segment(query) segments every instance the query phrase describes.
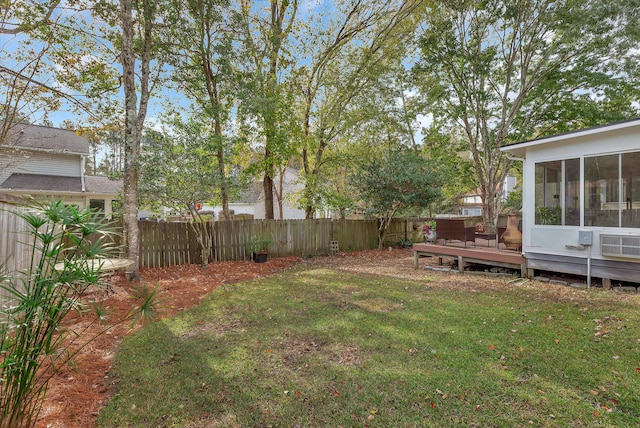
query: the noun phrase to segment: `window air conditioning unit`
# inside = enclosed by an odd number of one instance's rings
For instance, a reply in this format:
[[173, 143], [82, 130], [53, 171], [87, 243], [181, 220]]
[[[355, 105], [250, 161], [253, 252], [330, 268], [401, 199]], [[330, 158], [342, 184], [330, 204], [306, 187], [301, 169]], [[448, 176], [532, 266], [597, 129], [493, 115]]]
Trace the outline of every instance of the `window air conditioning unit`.
[[626, 235], [600, 234], [600, 242], [601, 254], [604, 256], [614, 257], [635, 258], [640, 259], [640, 235]]

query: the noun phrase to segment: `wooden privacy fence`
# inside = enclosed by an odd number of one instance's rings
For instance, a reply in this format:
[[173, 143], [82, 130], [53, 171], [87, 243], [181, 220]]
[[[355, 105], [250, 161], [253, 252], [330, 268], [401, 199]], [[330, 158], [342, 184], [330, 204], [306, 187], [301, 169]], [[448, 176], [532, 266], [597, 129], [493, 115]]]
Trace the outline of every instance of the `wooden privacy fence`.
[[[17, 276], [19, 272], [27, 269], [30, 264], [31, 254], [30, 250], [33, 238], [31, 235], [24, 233], [26, 229], [26, 223], [22, 218], [14, 214], [13, 211], [24, 211], [24, 208], [20, 208], [15, 205], [0, 201], [0, 268], [1, 272], [11, 277]], [[6, 304], [9, 300], [8, 292], [0, 290], [0, 304]]]
[[26, 268], [28, 261], [28, 246], [24, 244], [25, 240], [29, 237], [22, 233], [25, 229], [25, 222], [11, 211], [21, 210], [15, 206], [0, 201], [0, 266], [4, 267], [7, 272], [14, 272]]
[[[327, 219], [316, 220], [252, 220], [228, 221], [207, 223], [213, 238], [212, 252], [209, 256], [209, 261], [248, 260], [251, 256], [250, 240], [257, 238], [268, 238], [273, 242], [269, 247], [269, 254], [276, 258], [292, 255], [306, 257], [329, 253], [330, 241], [338, 241], [341, 251], [355, 251], [373, 248], [377, 245], [377, 221], [350, 220], [334, 221]], [[194, 232], [188, 223], [160, 222], [148, 222], [144, 221], [139, 223], [140, 229], [140, 265], [148, 267], [164, 267], [186, 263], [201, 263], [200, 250]]]
[[[314, 219], [312, 220], [238, 220], [207, 223], [213, 238], [212, 252], [209, 256], [209, 261], [248, 260], [251, 256], [250, 241], [255, 238], [269, 238], [272, 242], [268, 252], [275, 257], [293, 256], [308, 257], [329, 254], [331, 241], [337, 241], [340, 250], [349, 252], [376, 248], [378, 244], [378, 220], [346, 220]], [[201, 263], [200, 250], [194, 232], [188, 223], [140, 221], [140, 265], [147, 267], [165, 267], [187, 263]], [[387, 237], [387, 244], [396, 244], [400, 237], [417, 241], [421, 235], [422, 219], [395, 219], [391, 225]]]
[[[268, 252], [275, 257], [294, 256], [307, 257], [329, 254], [332, 241], [336, 241], [341, 252], [360, 251], [377, 247], [378, 227], [378, 220], [344, 220], [315, 219], [311, 220], [239, 220], [207, 223], [213, 238], [212, 252], [209, 256], [209, 261], [248, 260], [251, 255], [250, 241], [255, 238], [269, 238], [272, 242]], [[140, 265], [146, 267], [165, 267], [188, 263], [201, 263], [200, 249], [197, 243], [195, 234], [188, 223], [180, 222], [158, 222], [140, 221], [139, 225], [140, 233]], [[25, 236], [19, 233], [24, 227], [19, 218], [1, 209], [10, 207], [0, 201], [0, 260], [11, 273], [28, 267], [28, 247]], [[425, 219], [395, 219], [391, 224], [386, 238], [385, 245], [395, 244], [402, 238], [416, 241], [421, 240], [421, 225]]]

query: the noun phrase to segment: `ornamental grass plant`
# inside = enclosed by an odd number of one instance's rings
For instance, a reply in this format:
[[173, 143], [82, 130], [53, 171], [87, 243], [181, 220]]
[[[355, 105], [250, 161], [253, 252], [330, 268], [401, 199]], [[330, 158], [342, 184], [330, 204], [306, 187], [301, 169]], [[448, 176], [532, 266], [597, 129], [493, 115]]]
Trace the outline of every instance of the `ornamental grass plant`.
[[[111, 224], [99, 213], [90, 209], [79, 208], [55, 200], [45, 203], [34, 203], [27, 207], [19, 207], [10, 212], [23, 220], [25, 230], [11, 231], [29, 250], [27, 267], [11, 273], [6, 263], [0, 274], [0, 289], [4, 295], [0, 309], [0, 428], [33, 426], [41, 409], [42, 398], [46, 392], [48, 383], [55, 373], [71, 361], [78, 351], [91, 340], [81, 336], [82, 332], [64, 329], [63, 320], [71, 311], [90, 312], [81, 301], [81, 297], [89, 287], [101, 286], [101, 259], [114, 254]], [[95, 304], [91, 323], [101, 322], [105, 314], [105, 309]]]

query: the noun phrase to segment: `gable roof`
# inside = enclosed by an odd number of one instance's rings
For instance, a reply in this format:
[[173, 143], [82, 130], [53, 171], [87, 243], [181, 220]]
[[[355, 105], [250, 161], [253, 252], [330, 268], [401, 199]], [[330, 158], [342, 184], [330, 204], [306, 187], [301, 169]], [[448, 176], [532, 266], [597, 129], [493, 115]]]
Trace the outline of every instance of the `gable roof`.
[[517, 143], [502, 147], [500, 151], [510, 153], [519, 156], [524, 156], [528, 147], [536, 146], [555, 142], [599, 134], [621, 129], [636, 127], [640, 127], [640, 118], [638, 118], [629, 120], [572, 131], [564, 133], [538, 138]]
[[12, 125], [3, 146], [31, 150], [51, 151], [83, 155], [89, 155], [89, 143], [87, 138], [77, 135], [75, 131], [44, 126], [20, 123]]
[[95, 194], [115, 195], [122, 190], [123, 184], [121, 180], [112, 180], [107, 177], [101, 176], [85, 176], [85, 192]]
[[109, 180], [107, 177], [89, 176], [85, 176], [85, 191], [82, 190], [82, 182], [80, 177], [53, 176], [49, 175], [14, 173], [0, 185], [0, 189], [7, 191], [21, 191], [25, 192], [32, 191], [67, 192], [91, 194], [116, 195], [122, 186], [121, 182]]

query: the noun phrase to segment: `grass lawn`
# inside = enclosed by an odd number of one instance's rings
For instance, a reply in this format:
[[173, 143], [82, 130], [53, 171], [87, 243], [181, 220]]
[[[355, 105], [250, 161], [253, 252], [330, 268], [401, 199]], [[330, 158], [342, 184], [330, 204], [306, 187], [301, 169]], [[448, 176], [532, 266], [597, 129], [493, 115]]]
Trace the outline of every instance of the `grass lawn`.
[[[118, 380], [118, 392], [99, 415], [99, 426], [281, 427], [404, 427], [423, 426], [446, 427], [470, 426], [489, 427], [640, 427], [640, 315], [638, 300], [599, 291], [564, 294], [530, 283], [518, 287], [503, 280], [477, 278], [492, 285], [477, 289], [456, 287], [454, 274], [415, 281], [355, 274], [311, 266], [299, 267], [273, 277], [224, 286], [205, 298], [198, 307], [151, 325], [125, 340], [118, 352], [113, 374]], [[432, 285], [448, 281], [450, 286]]]

